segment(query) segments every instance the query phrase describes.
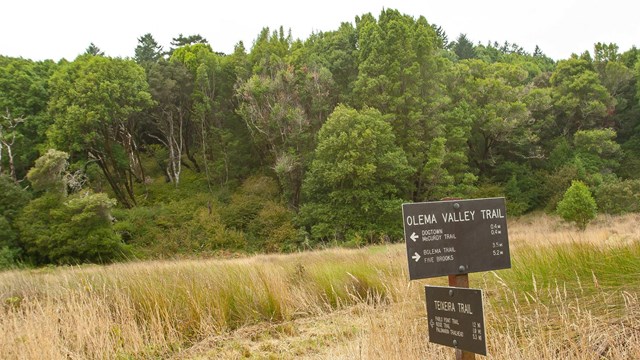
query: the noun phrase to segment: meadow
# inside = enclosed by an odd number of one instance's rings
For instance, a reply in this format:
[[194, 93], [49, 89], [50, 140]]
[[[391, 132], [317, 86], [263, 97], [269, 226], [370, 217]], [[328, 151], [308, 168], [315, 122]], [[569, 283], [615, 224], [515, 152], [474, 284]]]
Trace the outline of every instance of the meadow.
[[[452, 359], [454, 350], [428, 342], [423, 285], [427, 284], [446, 285], [446, 278], [408, 281], [405, 244], [390, 244], [356, 249], [335, 248], [284, 255], [259, 255], [239, 258], [137, 262], [98, 266], [54, 267], [0, 272], [0, 359], [6, 359], [361, 359]], [[601, 216], [583, 232], [553, 217], [535, 213], [509, 222], [512, 269], [470, 274], [470, 287], [484, 289], [488, 359], [640, 359], [640, 215]]]

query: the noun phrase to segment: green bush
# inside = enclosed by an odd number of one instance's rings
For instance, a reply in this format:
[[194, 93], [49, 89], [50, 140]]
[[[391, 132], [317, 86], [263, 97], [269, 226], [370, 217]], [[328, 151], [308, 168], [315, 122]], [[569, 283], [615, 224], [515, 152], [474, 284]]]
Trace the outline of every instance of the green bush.
[[589, 222], [595, 218], [597, 213], [597, 205], [588, 187], [582, 182], [577, 180], [572, 182], [572, 184], [565, 193], [561, 201], [558, 203], [557, 212], [565, 221], [574, 222], [580, 230], [584, 230]]
[[140, 206], [129, 209], [119, 209], [113, 212], [116, 219], [114, 228], [133, 249], [136, 256], [143, 258], [163, 258], [211, 252], [222, 250], [245, 250], [247, 246], [245, 236], [242, 232], [226, 227], [220, 216], [221, 204], [212, 200], [202, 201], [202, 197], [198, 198], [192, 196], [179, 201], [157, 204], [153, 206]]
[[268, 201], [262, 208], [251, 222], [248, 227], [249, 234], [255, 239], [255, 243], [261, 251], [271, 252], [290, 251], [298, 248], [297, 239], [298, 232], [293, 224], [293, 212], [280, 203], [273, 201]]
[[616, 179], [616, 180], [604, 182], [595, 190], [595, 197], [598, 208], [601, 212], [612, 214], [622, 214], [632, 212], [640, 212], [640, 180], [625, 180], [621, 181]]
[[48, 193], [43, 196], [30, 202], [24, 209], [16, 222], [20, 231], [20, 242], [30, 260], [36, 264], [54, 263], [59, 264], [72, 264], [88, 262], [101, 263], [109, 262], [123, 257], [128, 254], [128, 249], [117, 233], [113, 231], [111, 220], [110, 209], [115, 204], [115, 200], [110, 199], [103, 193], [95, 194], [91, 193], [79, 194], [65, 197], [61, 194]]

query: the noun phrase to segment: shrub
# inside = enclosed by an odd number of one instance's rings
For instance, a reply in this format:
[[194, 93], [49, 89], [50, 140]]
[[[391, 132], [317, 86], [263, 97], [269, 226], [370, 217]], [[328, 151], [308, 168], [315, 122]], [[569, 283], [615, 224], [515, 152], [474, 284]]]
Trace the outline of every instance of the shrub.
[[622, 181], [618, 180], [605, 182], [598, 187], [595, 193], [596, 202], [599, 210], [605, 213], [612, 214], [621, 214], [640, 211], [640, 180], [626, 180]]
[[597, 213], [597, 205], [588, 188], [582, 181], [573, 181], [572, 184], [565, 193], [561, 201], [558, 203], [557, 212], [565, 221], [574, 222], [580, 230], [584, 230], [589, 222], [595, 218]]
[[293, 224], [293, 213], [283, 205], [274, 201], [270, 201], [265, 204], [263, 208], [259, 211], [254, 220], [250, 223], [248, 228], [249, 232], [261, 250], [268, 252], [276, 252], [296, 249], [297, 231]]
[[256, 176], [246, 180], [236, 193], [232, 194], [230, 203], [221, 210], [221, 216], [222, 220], [226, 226], [238, 230], [247, 231], [249, 225], [256, 217], [266, 202], [277, 199], [279, 193], [277, 184], [274, 179], [264, 176]]
[[111, 222], [110, 209], [115, 204], [115, 200], [110, 199], [103, 193], [94, 194], [90, 193], [65, 197], [61, 194], [48, 193], [41, 197], [30, 202], [16, 221], [20, 231], [20, 240], [28, 257], [36, 264], [55, 263], [60, 264], [71, 264], [87, 262], [95, 262], [100, 263], [109, 262], [127, 254], [128, 250], [118, 234], [113, 231]]

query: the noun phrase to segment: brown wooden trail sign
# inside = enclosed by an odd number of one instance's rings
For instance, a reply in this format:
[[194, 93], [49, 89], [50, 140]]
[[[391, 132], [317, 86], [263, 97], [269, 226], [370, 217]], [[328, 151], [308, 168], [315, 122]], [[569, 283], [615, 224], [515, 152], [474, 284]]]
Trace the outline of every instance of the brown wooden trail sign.
[[487, 354], [486, 345], [485, 326], [482, 295], [482, 290], [454, 287], [425, 286], [425, 292], [429, 338], [431, 342], [483, 355]]
[[409, 276], [411, 280], [456, 274], [511, 268], [506, 217], [506, 206], [504, 198], [487, 198], [485, 199], [437, 201], [435, 202], [408, 203], [402, 205], [405, 242], [406, 242], [409, 270]]

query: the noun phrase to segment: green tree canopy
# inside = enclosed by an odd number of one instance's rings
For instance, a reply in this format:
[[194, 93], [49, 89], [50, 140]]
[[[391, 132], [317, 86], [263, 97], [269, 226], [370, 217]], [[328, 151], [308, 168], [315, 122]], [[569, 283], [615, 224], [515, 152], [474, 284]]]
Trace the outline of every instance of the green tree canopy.
[[134, 115], [151, 105], [151, 100], [144, 70], [133, 61], [99, 56], [80, 56], [74, 62], [64, 65], [54, 73], [51, 79], [51, 99], [49, 103], [49, 111], [55, 120], [47, 133], [53, 147], [90, 159], [98, 164], [110, 185], [118, 201], [125, 207], [132, 207], [135, 203], [133, 181], [144, 181], [144, 172], [140, 162], [137, 135], [139, 128]]
[[557, 209], [557, 213], [566, 221], [575, 223], [580, 230], [584, 230], [589, 222], [595, 218], [597, 213], [597, 205], [588, 187], [582, 182], [577, 180], [572, 182], [571, 186], [566, 191], [562, 199], [558, 204]]
[[409, 165], [402, 149], [395, 144], [395, 138], [391, 127], [378, 110], [367, 108], [359, 111], [340, 104], [334, 111], [319, 132], [316, 155], [304, 183], [304, 194], [306, 201], [300, 212], [301, 220], [309, 229], [313, 238], [319, 240], [346, 240], [358, 235], [373, 241], [377, 236], [384, 234], [398, 236], [399, 208], [408, 185], [408, 180], [413, 170]]

